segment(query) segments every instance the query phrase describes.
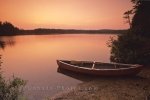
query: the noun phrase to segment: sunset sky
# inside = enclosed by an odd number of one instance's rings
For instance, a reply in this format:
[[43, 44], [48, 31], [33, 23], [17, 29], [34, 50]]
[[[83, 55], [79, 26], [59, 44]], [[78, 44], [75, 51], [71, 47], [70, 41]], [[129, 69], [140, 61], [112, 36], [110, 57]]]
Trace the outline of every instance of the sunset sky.
[[129, 25], [125, 23], [124, 19], [123, 18], [123, 13], [128, 10], [132, 8], [132, 3], [128, 0], [1, 0], [0, 3], [0, 21], [8, 21], [20, 28], [27, 29], [32, 29], [41, 27], [42, 28], [55, 28], [76, 29], [125, 29], [129, 27]]

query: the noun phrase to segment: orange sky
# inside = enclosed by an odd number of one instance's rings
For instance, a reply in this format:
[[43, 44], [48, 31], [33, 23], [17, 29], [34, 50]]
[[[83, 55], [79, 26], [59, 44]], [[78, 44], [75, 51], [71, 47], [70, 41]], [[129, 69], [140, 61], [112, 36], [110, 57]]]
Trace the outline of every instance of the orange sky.
[[0, 20], [3, 21], [7, 21], [11, 22], [16, 26], [20, 28], [29, 29], [40, 28], [38, 27], [47, 28], [60, 28], [85, 29], [108, 29], [106, 28], [115, 29], [120, 29], [129, 28], [128, 24], [124, 24], [123, 13], [126, 11], [132, 8], [132, 4], [131, 4], [130, 0], [1, 0], [0, 3]]

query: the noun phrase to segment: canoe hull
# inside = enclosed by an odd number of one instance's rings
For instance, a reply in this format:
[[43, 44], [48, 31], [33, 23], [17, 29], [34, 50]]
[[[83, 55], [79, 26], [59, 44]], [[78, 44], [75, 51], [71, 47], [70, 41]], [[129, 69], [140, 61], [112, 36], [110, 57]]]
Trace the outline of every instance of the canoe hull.
[[104, 69], [99, 70], [95, 69], [89, 69], [78, 67], [74, 67], [74, 65], [71, 65], [64, 62], [60, 60], [57, 60], [57, 63], [59, 67], [64, 69], [78, 73], [86, 74], [100, 76], [129, 76], [138, 74], [142, 69], [142, 66], [136, 67], [127, 68], [123, 69], [119, 69], [113, 70], [115, 69], [111, 70], [109, 69], [110, 70]]

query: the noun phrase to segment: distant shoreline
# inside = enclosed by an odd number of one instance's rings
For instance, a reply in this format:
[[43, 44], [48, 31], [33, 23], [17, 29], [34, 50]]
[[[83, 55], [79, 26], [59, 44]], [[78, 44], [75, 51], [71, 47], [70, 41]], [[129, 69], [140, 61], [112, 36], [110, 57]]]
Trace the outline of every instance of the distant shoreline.
[[4, 35], [4, 34], [0, 36], [9, 36], [24, 35], [47, 35], [62, 34], [121, 34], [126, 33], [127, 30], [115, 30], [109, 29], [95, 30], [82, 30], [68, 29], [47, 29], [37, 28], [39, 29], [29, 30], [19, 30], [17, 33], [9, 35], [8, 34]]
[[7, 22], [1, 22], [0, 25], [0, 36], [9, 36], [24, 35], [43, 35], [58, 34], [86, 34], [84, 33], [89, 34], [99, 34], [103, 33], [110, 34], [119, 34], [126, 33], [128, 29], [116, 29], [118, 30], [112, 29], [99, 29], [95, 30], [85, 29], [86, 30], [82, 29], [59, 29], [43, 28], [38, 28], [30, 30], [26, 29], [25, 31], [25, 29], [21, 29], [17, 27], [16, 27], [12, 24], [11, 23], [6, 21]]

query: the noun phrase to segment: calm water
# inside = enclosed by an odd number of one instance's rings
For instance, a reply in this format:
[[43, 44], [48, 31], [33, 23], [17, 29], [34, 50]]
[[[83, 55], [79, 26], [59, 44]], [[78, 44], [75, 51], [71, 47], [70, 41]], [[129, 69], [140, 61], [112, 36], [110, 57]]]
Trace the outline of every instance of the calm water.
[[1, 37], [1, 41], [2, 40], [6, 42], [6, 44], [5, 48], [0, 50], [0, 54], [2, 55], [2, 59], [3, 63], [1, 67], [2, 67], [3, 74], [4, 74], [6, 78], [10, 78], [13, 74], [25, 80], [27, 80], [27, 84], [25, 88], [25, 94], [28, 99], [33, 100], [40, 100], [46, 97], [51, 97], [67, 88], [73, 87], [84, 81], [82, 80], [76, 79], [63, 74], [57, 72], [58, 67], [56, 63], [57, 58], [58, 59], [87, 60], [98, 61], [109, 62], [110, 50], [110, 48], [108, 48], [106, 43], [107, 43], [110, 37], [114, 36], [116, 35], [96, 34], [92, 35], [86, 34], [66, 34], [62, 35], [37, 35], [21, 36], [5, 37]]

